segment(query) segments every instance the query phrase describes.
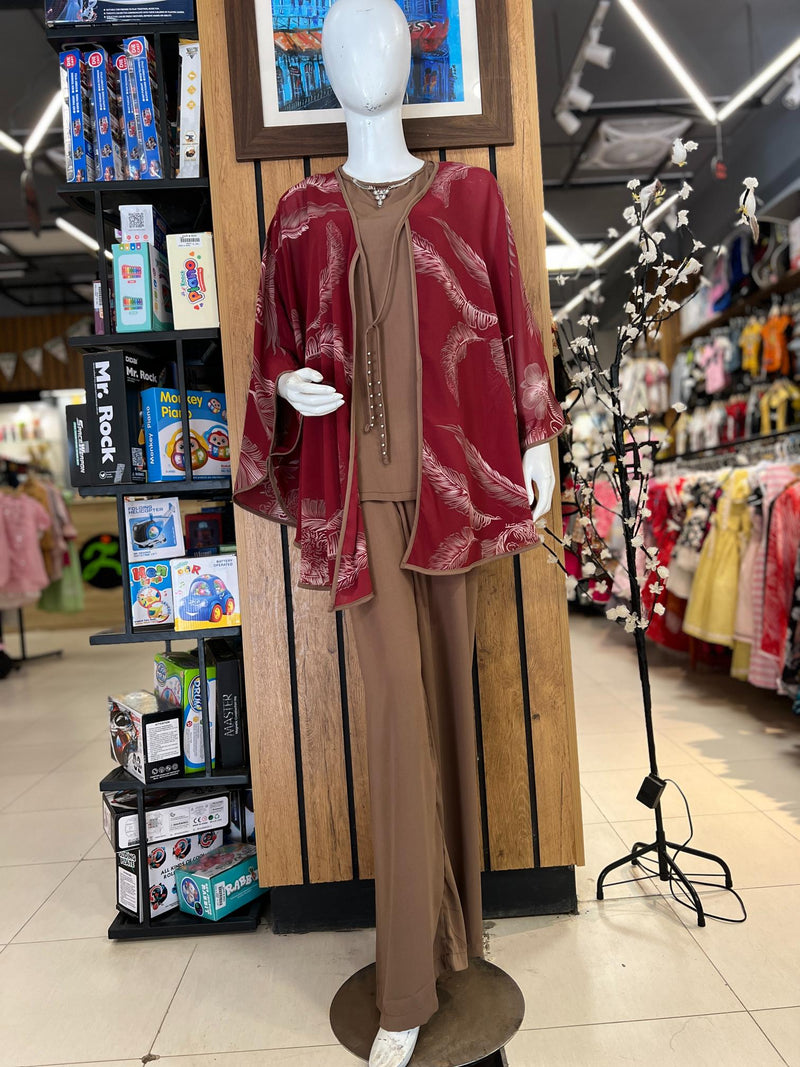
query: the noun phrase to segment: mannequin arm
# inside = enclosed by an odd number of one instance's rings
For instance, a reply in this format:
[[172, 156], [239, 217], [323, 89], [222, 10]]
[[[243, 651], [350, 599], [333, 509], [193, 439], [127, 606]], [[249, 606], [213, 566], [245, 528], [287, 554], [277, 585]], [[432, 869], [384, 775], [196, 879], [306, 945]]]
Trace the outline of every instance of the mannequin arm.
[[323, 377], [320, 372], [309, 368], [301, 368], [300, 370], [281, 374], [277, 382], [277, 392], [297, 411], [304, 416], [321, 416], [336, 412], [344, 403], [344, 397], [332, 386], [323, 384]]
[[531, 507], [535, 507], [533, 513], [533, 520], [537, 521], [550, 510], [556, 483], [550, 443], [547, 442], [529, 447], [523, 454], [523, 473]]

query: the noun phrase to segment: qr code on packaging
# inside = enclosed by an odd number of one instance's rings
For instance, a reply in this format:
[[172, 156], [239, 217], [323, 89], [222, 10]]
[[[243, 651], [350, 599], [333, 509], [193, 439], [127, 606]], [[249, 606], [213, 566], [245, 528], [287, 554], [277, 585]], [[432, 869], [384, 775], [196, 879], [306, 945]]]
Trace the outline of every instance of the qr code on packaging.
[[133, 211], [129, 209], [128, 214], [128, 223], [130, 229], [145, 229], [147, 222], [144, 211]]

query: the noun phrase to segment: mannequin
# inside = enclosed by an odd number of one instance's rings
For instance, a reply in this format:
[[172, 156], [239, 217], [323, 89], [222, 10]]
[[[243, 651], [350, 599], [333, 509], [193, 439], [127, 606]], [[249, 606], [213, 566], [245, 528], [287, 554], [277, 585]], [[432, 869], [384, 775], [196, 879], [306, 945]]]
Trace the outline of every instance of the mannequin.
[[257, 313], [254, 366], [235, 492], [236, 503], [274, 521], [297, 526], [302, 586], [331, 590], [331, 609], [347, 608], [364, 681], [376, 882], [377, 997], [382, 1023], [370, 1055], [370, 1067], [406, 1067], [421, 1030], [438, 1008], [436, 979], [483, 956], [479, 828], [472, 678], [478, 569], [484, 562], [537, 545], [536, 520], [550, 510], [555, 482], [549, 442], [563, 430], [564, 416], [552, 393], [542, 342], [524, 292], [510, 222], [497, 184], [487, 171], [451, 163], [423, 164], [407, 150], [401, 112], [410, 68], [411, 46], [407, 22], [396, 0], [336, 0], [324, 23], [323, 50], [330, 81], [345, 111], [349, 158], [336, 173], [309, 177], [282, 197], [266, 241]]

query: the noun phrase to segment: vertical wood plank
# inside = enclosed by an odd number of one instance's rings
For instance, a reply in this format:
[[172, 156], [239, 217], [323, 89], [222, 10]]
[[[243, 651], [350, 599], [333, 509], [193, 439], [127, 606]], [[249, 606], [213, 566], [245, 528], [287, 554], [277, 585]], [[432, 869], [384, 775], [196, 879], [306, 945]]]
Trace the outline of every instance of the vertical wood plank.
[[[260, 876], [265, 885], [299, 884], [303, 878], [281, 542], [279, 528], [237, 508], [235, 517], [241, 593], [247, 609], [243, 614], [243, 640], [249, 715], [249, 735]], [[204, 70], [204, 99], [225, 374], [234, 468], [238, 465], [238, 447], [241, 440], [252, 357], [252, 337], [260, 261], [259, 234], [253, 166], [235, 161], [224, 14], [222, 2], [198, 0], [197, 11]]]

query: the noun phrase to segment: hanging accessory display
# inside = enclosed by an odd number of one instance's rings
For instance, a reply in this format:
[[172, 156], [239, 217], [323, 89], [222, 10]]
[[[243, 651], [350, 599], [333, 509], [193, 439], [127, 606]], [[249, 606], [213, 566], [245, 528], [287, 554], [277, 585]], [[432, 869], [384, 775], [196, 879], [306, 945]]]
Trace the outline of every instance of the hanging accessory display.
[[391, 192], [407, 185], [415, 178], [419, 172], [416, 172], [407, 178], [399, 182], [391, 184], [371, 184], [352, 178], [353, 182], [356, 186], [364, 191], [371, 193], [376, 201], [378, 208], [382, 207]]

